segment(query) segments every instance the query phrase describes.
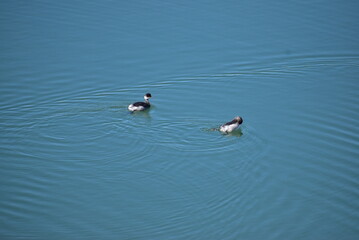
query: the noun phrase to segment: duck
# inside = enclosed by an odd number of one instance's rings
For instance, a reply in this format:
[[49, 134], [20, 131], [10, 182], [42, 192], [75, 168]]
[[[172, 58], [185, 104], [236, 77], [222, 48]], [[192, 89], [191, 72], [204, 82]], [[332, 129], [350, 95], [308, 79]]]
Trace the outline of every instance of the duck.
[[239, 125], [243, 123], [243, 119], [239, 116], [236, 116], [233, 120], [224, 124], [220, 126], [219, 130], [223, 133], [229, 133], [233, 131], [239, 127]]
[[144, 100], [146, 101], [142, 102], [137, 102], [133, 103], [128, 106], [128, 110], [132, 112], [137, 111], [143, 111], [149, 109], [151, 105], [150, 104], [149, 99], [152, 97], [150, 93], [146, 93], [144, 96]]

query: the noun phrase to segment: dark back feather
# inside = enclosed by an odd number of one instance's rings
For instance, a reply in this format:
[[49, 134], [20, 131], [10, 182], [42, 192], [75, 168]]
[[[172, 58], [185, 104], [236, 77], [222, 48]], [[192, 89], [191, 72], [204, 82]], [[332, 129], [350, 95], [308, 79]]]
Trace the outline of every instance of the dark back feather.
[[234, 120], [231, 121], [224, 124], [223, 126], [231, 125], [237, 123], [238, 121], [234, 119]]
[[139, 107], [142, 106], [146, 108], [150, 107], [150, 104], [149, 103], [141, 102], [137, 102], [133, 103], [133, 106]]

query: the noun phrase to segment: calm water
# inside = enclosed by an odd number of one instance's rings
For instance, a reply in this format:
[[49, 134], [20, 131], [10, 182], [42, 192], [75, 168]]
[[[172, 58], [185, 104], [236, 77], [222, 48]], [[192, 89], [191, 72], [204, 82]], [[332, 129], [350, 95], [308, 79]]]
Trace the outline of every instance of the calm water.
[[[0, 132], [0, 179], [1, 183], [0, 206], [0, 239], [7, 239], [208, 239], [351, 239], [359, 239], [359, 31], [359, 1], [203, 1], [0, 1]], [[229, 135], [210, 130], [230, 120], [237, 114], [245, 118], [241, 129]], [[152, 93], [150, 112], [131, 114], [126, 110], [129, 103], [141, 100], [146, 92]]]

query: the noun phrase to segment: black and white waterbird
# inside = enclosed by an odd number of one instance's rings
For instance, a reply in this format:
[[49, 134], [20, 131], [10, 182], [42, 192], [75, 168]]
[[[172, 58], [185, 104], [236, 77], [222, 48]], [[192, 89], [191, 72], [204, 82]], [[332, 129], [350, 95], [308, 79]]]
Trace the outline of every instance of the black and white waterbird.
[[137, 111], [141, 111], [149, 109], [151, 105], [150, 104], [149, 99], [152, 97], [150, 93], [146, 93], [144, 96], [144, 100], [146, 101], [142, 102], [136, 102], [132, 104], [131, 103], [128, 107], [128, 110], [132, 112]]
[[243, 123], [243, 119], [240, 117], [238, 116], [236, 117], [231, 121], [224, 124], [220, 126], [219, 130], [224, 133], [229, 133], [233, 131], [237, 128], [239, 127], [239, 125]]

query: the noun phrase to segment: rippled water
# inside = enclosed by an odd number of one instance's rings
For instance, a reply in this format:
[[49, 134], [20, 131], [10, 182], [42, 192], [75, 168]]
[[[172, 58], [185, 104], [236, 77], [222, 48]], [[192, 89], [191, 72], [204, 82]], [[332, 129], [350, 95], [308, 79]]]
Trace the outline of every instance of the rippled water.
[[[313, 1], [306, 3], [299, 1], [187, 1], [171, 2], [139, 1], [57, 1], [1, 1], [0, 6], [1, 53], [0, 110], [0, 177], [1, 183], [0, 206], [0, 239], [359, 239], [359, 157], [358, 100], [359, 46], [359, 4], [354, 1]], [[131, 114], [126, 110], [129, 103], [142, 100], [145, 92], [152, 92], [150, 111]], [[214, 129], [238, 115], [245, 119], [240, 129], [225, 136]]]

